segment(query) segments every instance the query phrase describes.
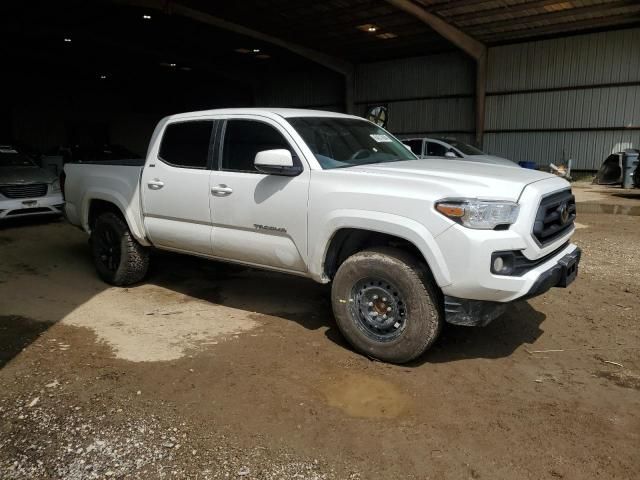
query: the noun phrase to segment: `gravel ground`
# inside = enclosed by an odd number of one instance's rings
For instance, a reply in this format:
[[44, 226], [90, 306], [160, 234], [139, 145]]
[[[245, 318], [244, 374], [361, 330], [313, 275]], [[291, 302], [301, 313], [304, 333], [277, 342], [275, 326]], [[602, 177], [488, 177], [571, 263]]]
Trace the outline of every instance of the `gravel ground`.
[[0, 479], [190, 478], [305, 479], [547, 479], [633, 479], [640, 468], [640, 217], [634, 212], [640, 199], [621, 190], [577, 185], [579, 224], [575, 239], [584, 253], [578, 280], [566, 290], [556, 289], [530, 301], [512, 305], [505, 315], [484, 328], [447, 327], [433, 349], [413, 365], [395, 366], [371, 361], [352, 352], [339, 335], [332, 318], [327, 288], [301, 279], [171, 255], [154, 256], [152, 272], [145, 284], [126, 289], [109, 288], [95, 278], [84, 234], [61, 222], [37, 221], [16, 222], [0, 227]]

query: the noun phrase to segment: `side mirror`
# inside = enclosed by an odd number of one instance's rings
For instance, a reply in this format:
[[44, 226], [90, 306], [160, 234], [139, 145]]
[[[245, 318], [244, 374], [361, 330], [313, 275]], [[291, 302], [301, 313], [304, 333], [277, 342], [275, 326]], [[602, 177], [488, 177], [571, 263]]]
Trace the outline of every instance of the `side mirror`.
[[254, 164], [256, 169], [261, 173], [288, 176], [296, 176], [302, 173], [302, 167], [298, 165], [294, 165], [293, 157], [290, 151], [285, 149], [272, 149], [258, 152], [255, 157]]
[[445, 155], [446, 158], [458, 158], [456, 154], [452, 151], [450, 150], [446, 152]]
[[413, 153], [411, 146], [407, 144], [403, 143], [404, 147], [408, 150]]

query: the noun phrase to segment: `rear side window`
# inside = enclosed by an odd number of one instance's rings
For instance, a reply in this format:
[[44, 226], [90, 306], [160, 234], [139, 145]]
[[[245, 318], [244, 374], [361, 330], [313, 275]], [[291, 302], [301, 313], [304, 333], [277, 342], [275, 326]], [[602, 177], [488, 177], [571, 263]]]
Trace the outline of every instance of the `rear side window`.
[[165, 129], [163, 138], [161, 143], [159, 155], [160, 159], [169, 164], [180, 167], [193, 168], [206, 168], [208, 160], [210, 146], [213, 121], [188, 121], [168, 125]]
[[291, 151], [289, 144], [280, 132], [273, 127], [263, 122], [248, 120], [228, 120], [226, 126], [224, 136], [223, 152], [221, 169], [225, 171], [234, 171], [260, 173], [255, 169], [254, 162], [256, 154], [261, 151], [276, 149], [285, 149]]
[[427, 155], [430, 156], [445, 156], [445, 153], [449, 150], [443, 145], [438, 143], [432, 142], [427, 142]]

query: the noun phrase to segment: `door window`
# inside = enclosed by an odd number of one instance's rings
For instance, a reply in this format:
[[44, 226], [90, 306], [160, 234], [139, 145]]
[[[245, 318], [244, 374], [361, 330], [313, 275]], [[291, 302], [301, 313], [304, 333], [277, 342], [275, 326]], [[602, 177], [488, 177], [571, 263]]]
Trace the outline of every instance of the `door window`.
[[402, 142], [410, 147], [412, 152], [413, 153], [418, 156], [422, 155], [422, 150], [423, 140], [419, 139], [415, 140], [402, 140]]
[[438, 143], [432, 142], [427, 142], [427, 155], [430, 156], [445, 156], [445, 153], [449, 150], [443, 145]]
[[293, 152], [287, 141], [280, 132], [273, 127], [265, 123], [251, 120], [229, 120], [226, 125], [223, 148], [221, 170], [226, 171], [236, 171], [254, 173], [259, 173], [254, 164], [256, 154], [261, 151], [276, 149], [285, 149]]
[[210, 146], [213, 121], [188, 121], [169, 124], [165, 129], [159, 152], [159, 158], [166, 163], [179, 167], [203, 169], [207, 167]]

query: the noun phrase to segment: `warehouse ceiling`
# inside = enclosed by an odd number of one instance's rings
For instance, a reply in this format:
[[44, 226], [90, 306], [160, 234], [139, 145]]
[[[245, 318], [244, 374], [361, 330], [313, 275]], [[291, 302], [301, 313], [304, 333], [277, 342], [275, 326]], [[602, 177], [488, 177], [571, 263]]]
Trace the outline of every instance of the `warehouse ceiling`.
[[[3, 57], [23, 62], [52, 63], [74, 69], [80, 63], [93, 71], [147, 67], [160, 70], [186, 72], [198, 70], [215, 75], [241, 79], [255, 71], [308, 68], [309, 62], [285, 49], [173, 13], [173, 5], [181, 5], [316, 51], [356, 63], [426, 54], [454, 50], [453, 46], [421, 21], [383, 0], [242, 0], [232, 1], [186, 0], [103, 0], [99, 1], [61, 0], [53, 2], [24, 1], [3, 1], [0, 10], [0, 23]], [[602, 29], [608, 29], [640, 24], [640, 0], [412, 0], [417, 4], [473, 37], [489, 45]]]

